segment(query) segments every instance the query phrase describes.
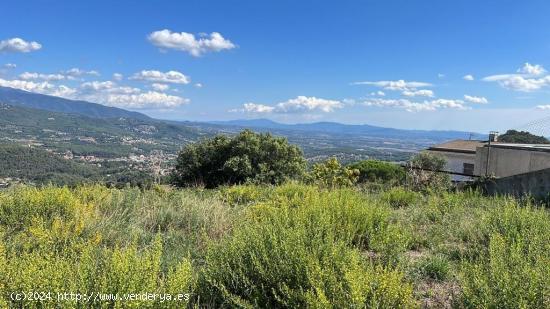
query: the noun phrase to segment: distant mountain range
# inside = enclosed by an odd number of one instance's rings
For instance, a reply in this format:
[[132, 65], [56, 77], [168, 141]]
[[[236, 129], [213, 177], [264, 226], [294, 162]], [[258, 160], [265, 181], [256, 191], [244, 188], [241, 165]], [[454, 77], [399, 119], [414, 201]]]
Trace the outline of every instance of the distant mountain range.
[[485, 139], [484, 135], [475, 133], [452, 131], [405, 130], [365, 125], [352, 125], [330, 122], [323, 122], [300, 124], [284, 124], [265, 119], [221, 121], [209, 122], [173, 121], [155, 119], [140, 113], [83, 101], [76, 101], [4, 87], [0, 87], [0, 140], [22, 144], [40, 145], [45, 148], [60, 153], [69, 150], [78, 155], [91, 155], [110, 158], [126, 157], [131, 154], [147, 155], [154, 150], [161, 150], [173, 155], [185, 144], [216, 134], [235, 134], [246, 128], [285, 137], [291, 142], [300, 146], [309, 160], [318, 161], [333, 156], [347, 162], [370, 158], [397, 161], [407, 160], [412, 154], [437, 143], [454, 139]]
[[118, 108], [105, 106], [100, 104], [83, 101], [70, 100], [54, 96], [44, 95], [6, 87], [0, 87], [0, 103], [8, 104], [14, 106], [19, 106], [56, 112], [82, 115], [93, 118], [115, 118], [122, 117], [138, 119], [149, 119], [151, 118], [141, 113], [126, 110]]
[[272, 121], [268, 119], [254, 119], [250, 120], [215, 121], [210, 123], [221, 125], [226, 125], [247, 128], [257, 128], [283, 130], [337, 134], [364, 135], [375, 137], [398, 138], [431, 139], [438, 140], [461, 139], [485, 139], [486, 135], [472, 132], [456, 131], [449, 130], [445, 131], [441, 130], [410, 130], [381, 127], [369, 125], [352, 125], [333, 122], [321, 122], [301, 124], [283, 124]]

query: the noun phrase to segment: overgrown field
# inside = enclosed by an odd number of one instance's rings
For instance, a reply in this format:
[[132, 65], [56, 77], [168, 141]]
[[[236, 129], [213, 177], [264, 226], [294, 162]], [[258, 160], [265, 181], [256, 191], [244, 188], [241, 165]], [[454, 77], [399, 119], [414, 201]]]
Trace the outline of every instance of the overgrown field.
[[[181, 190], [159, 187], [145, 191], [134, 189], [110, 189], [100, 186], [84, 186], [73, 189], [50, 187], [41, 188], [19, 187], [0, 192], [0, 307], [39, 308], [61, 307], [134, 308], [228, 307], [319, 308], [372, 307], [377, 308], [451, 307], [464, 308], [550, 308], [550, 216], [548, 210], [534, 205], [530, 201], [503, 197], [489, 198], [474, 192], [449, 193], [441, 192], [421, 194], [398, 187], [375, 192], [361, 188], [321, 189], [315, 186], [290, 183], [275, 187], [237, 186], [212, 190], [189, 189]], [[124, 295], [128, 293], [188, 294], [188, 301], [110, 300], [58, 300], [58, 293], [108, 293]], [[50, 292], [52, 298], [17, 300], [13, 295], [23, 292]]]

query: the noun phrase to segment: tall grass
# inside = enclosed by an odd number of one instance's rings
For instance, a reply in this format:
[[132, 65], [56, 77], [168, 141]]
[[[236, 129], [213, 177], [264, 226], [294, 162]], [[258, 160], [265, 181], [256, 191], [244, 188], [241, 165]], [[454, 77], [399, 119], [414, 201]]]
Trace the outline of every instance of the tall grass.
[[[293, 307], [334, 308], [347, 307], [408, 308], [420, 305], [425, 307], [550, 308], [550, 216], [548, 211], [528, 201], [504, 197], [485, 197], [475, 191], [414, 193], [402, 188], [383, 189], [379, 192], [367, 192], [354, 188], [322, 189], [297, 183], [289, 183], [281, 186], [263, 186], [247, 185], [221, 188], [217, 190], [154, 188], [150, 190], [114, 189], [90, 185], [70, 189], [54, 187], [19, 187], [0, 192], [0, 307], [45, 308], [53, 307], [138, 308], [225, 307]], [[120, 293], [188, 293], [188, 302], [177, 302], [104, 300], [86, 303], [71, 301], [43, 300], [14, 300], [10, 294], [24, 291]]]

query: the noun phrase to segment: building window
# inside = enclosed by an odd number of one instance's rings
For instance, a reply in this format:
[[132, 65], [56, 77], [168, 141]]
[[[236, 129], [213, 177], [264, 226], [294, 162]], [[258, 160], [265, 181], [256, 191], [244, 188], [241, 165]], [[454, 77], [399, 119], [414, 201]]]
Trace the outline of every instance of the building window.
[[474, 164], [468, 163], [463, 163], [463, 174], [469, 175], [473, 175], [474, 173]]

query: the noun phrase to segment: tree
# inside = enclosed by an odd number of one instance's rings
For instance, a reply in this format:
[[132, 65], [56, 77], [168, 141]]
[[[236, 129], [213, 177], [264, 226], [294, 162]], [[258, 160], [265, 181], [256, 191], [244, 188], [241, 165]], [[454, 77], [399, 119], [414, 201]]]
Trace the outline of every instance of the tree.
[[312, 178], [313, 182], [323, 187], [336, 188], [334, 187], [350, 186], [354, 185], [357, 181], [359, 176], [359, 170], [355, 169], [351, 169], [341, 165], [336, 158], [331, 158], [326, 161], [321, 163], [314, 164], [310, 177]]
[[444, 170], [447, 163], [444, 157], [426, 152], [422, 152], [414, 156], [407, 164], [408, 168], [407, 179], [408, 184], [413, 190], [425, 191], [431, 189], [447, 189], [450, 185], [450, 176], [444, 173], [438, 172]]
[[356, 169], [360, 172], [358, 180], [359, 183], [371, 182], [390, 183], [394, 184], [402, 182], [405, 178], [406, 173], [404, 169], [399, 165], [387, 162], [376, 160], [364, 160], [362, 161], [356, 162], [347, 166], [352, 169]]
[[301, 176], [305, 169], [306, 162], [301, 151], [297, 146], [289, 144], [285, 138], [275, 137], [268, 133], [262, 134], [255, 133], [249, 130], [245, 130], [234, 137], [220, 135], [187, 146], [179, 153], [175, 168], [172, 174], [172, 183], [177, 186], [183, 187], [199, 185], [203, 185], [207, 188], [212, 188], [222, 185], [240, 184], [246, 182], [269, 184], [279, 184], [289, 179]]
[[537, 136], [525, 131], [508, 130], [505, 134], [499, 136], [499, 141], [502, 142], [510, 143], [531, 144], [546, 144], [550, 143], [548, 139], [542, 136]]

